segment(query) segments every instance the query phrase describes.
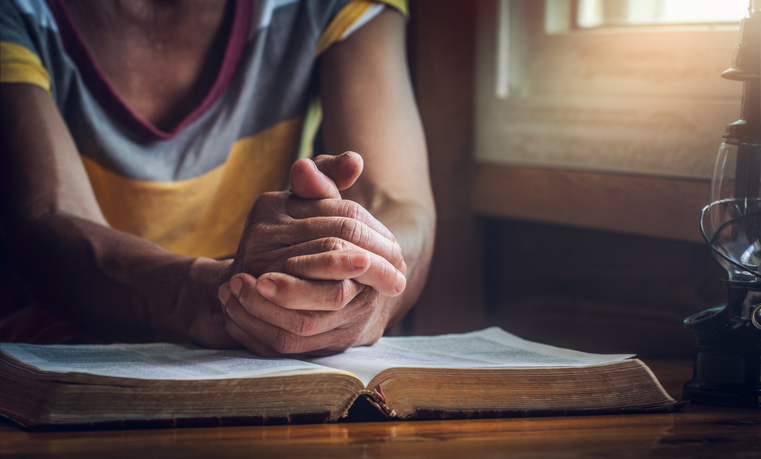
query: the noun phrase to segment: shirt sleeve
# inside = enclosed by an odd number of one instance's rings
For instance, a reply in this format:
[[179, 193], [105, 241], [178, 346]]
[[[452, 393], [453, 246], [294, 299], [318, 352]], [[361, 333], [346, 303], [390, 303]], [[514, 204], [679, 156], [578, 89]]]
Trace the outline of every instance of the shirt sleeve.
[[43, 62], [44, 56], [45, 43], [48, 35], [56, 33], [56, 26], [51, 14], [45, 3], [39, 0], [5, 0], [0, 3], [0, 83], [26, 83], [41, 87], [47, 91], [51, 91], [51, 79], [48, 70]]
[[340, 8], [321, 35], [315, 50], [315, 56], [319, 56], [334, 44], [343, 40], [367, 23], [381, 12], [386, 7], [391, 7], [399, 11], [406, 17], [408, 16], [407, 0], [380, 0], [376, 1], [364, 0], [354, 0]]

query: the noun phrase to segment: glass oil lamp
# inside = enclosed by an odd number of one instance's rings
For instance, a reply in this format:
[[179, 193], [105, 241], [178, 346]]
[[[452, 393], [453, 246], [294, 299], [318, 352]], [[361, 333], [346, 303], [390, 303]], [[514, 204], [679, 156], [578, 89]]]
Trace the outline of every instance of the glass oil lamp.
[[743, 85], [741, 119], [729, 125], [718, 153], [711, 186], [710, 204], [704, 208], [701, 218], [701, 228], [715, 258], [727, 272], [728, 302], [685, 319], [685, 325], [694, 332], [696, 338], [693, 379], [684, 385], [684, 398], [700, 403], [761, 408], [761, 238], [761, 10], [761, 0], [750, 0], [749, 17], [741, 21], [740, 42], [737, 46], [731, 68], [721, 75], [725, 78], [741, 81]]

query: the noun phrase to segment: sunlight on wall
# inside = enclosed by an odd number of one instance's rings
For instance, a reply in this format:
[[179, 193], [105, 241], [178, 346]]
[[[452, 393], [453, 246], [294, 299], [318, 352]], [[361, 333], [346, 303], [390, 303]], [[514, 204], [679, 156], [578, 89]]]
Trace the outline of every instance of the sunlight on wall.
[[587, 28], [611, 26], [684, 24], [736, 23], [748, 13], [748, 0], [578, 0], [578, 6], [576, 24], [580, 28]]
[[[730, 67], [739, 35], [740, 18], [747, 16], [748, 0], [545, 0], [504, 0], [480, 3], [476, 131], [476, 159], [481, 162], [709, 180], [717, 152], [727, 125], [739, 119], [742, 84], [721, 78], [721, 73]], [[580, 28], [577, 23], [581, 3], [599, 3], [609, 10], [604, 17], [617, 19], [595, 28]], [[623, 26], [620, 20], [634, 7], [640, 8]], [[613, 14], [616, 4], [625, 14]]]

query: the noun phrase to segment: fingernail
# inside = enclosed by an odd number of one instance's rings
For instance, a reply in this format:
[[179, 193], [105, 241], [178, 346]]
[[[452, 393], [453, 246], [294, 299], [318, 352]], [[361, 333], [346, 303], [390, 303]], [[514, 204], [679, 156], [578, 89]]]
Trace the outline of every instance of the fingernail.
[[398, 294], [402, 293], [404, 290], [406, 286], [406, 278], [400, 273], [402, 272], [397, 272], [397, 275], [395, 285], [395, 289], [397, 293]]
[[230, 288], [237, 298], [239, 295], [243, 285], [243, 280], [239, 277], [233, 277], [229, 283], [230, 287]]
[[359, 269], [366, 267], [369, 261], [367, 254], [363, 252], [353, 252], [349, 254], [349, 260], [352, 267]]
[[223, 308], [229, 299], [230, 295], [230, 291], [229, 284], [225, 283], [218, 290], [218, 297], [220, 301], [222, 304]]
[[271, 299], [275, 296], [277, 288], [276, 283], [272, 279], [268, 278], [260, 278], [257, 282], [256, 287], [259, 293], [266, 297]]

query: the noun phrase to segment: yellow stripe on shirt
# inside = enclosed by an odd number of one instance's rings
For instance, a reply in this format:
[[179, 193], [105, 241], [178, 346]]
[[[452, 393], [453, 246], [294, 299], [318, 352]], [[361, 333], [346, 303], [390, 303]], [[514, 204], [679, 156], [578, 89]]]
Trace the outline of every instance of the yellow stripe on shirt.
[[381, 0], [377, 1], [361, 0], [356, 0], [346, 5], [336, 16], [329, 25], [319, 40], [315, 50], [315, 56], [319, 56], [331, 46], [341, 40], [344, 35], [359, 18], [373, 5], [379, 3], [383, 3], [397, 9], [406, 17], [408, 13], [406, 0]]
[[298, 147], [301, 117], [277, 124], [253, 136], [239, 140], [233, 145], [227, 162], [211, 171], [191, 179], [175, 182], [150, 182], [126, 178], [105, 169], [86, 157], [82, 158], [100, 206], [106, 219], [112, 227], [123, 230], [154, 242], [172, 252], [185, 255], [218, 258], [234, 255], [245, 223], [247, 214], [256, 198], [264, 192], [283, 190]]
[[409, 17], [408, 5], [407, 0], [379, 0], [384, 3], [396, 9], [402, 13], [405, 17]]
[[39, 58], [36, 54], [25, 47], [11, 42], [0, 42], [0, 83], [26, 83], [38, 86], [50, 92], [50, 77]]

